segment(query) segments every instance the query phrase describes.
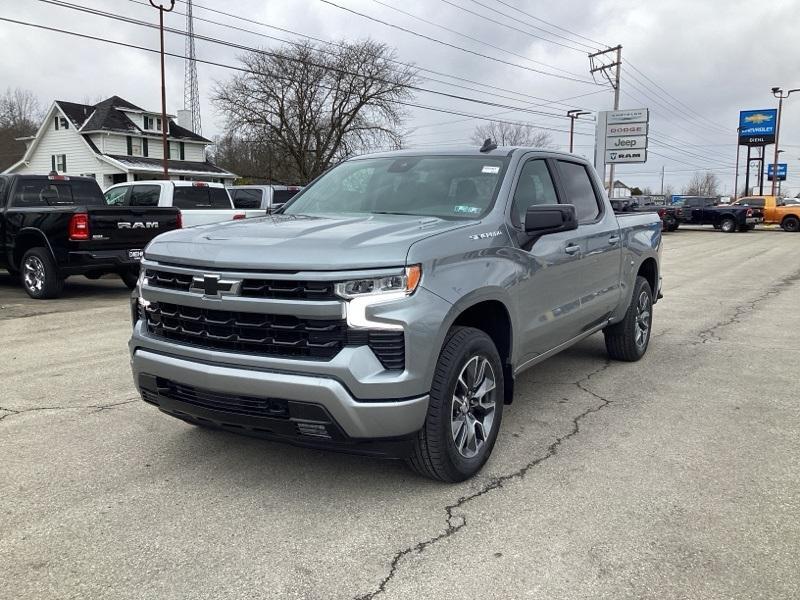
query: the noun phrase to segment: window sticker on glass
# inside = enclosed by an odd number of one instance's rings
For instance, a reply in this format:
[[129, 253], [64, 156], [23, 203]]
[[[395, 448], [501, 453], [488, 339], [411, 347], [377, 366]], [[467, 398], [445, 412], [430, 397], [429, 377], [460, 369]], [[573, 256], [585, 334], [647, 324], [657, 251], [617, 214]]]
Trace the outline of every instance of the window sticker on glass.
[[483, 211], [480, 207], [465, 205], [458, 205], [453, 208], [455, 213], [462, 214], [479, 214]]
[[481, 172], [485, 174], [495, 174], [499, 173], [500, 167], [498, 166], [494, 166], [484, 165]]

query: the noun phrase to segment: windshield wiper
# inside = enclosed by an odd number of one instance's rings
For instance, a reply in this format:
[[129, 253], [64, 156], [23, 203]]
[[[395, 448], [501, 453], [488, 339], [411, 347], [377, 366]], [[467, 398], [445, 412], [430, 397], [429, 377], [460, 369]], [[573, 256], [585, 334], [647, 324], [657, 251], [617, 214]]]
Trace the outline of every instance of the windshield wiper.
[[419, 216], [424, 216], [414, 213], [403, 212], [381, 211], [371, 211], [370, 214], [389, 215], [398, 215]]

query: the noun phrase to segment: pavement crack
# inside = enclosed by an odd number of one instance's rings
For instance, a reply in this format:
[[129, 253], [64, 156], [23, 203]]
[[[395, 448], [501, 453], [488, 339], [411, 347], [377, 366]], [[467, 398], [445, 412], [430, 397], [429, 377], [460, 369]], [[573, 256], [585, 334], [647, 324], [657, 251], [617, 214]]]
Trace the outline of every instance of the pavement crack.
[[504, 487], [507, 482], [524, 478], [533, 469], [557, 454], [562, 444], [580, 433], [580, 422], [588, 416], [600, 411], [610, 405], [612, 401], [586, 387], [590, 379], [598, 375], [610, 367], [611, 361], [607, 359], [603, 366], [571, 384], [598, 400], [599, 404], [589, 408], [572, 418], [571, 428], [564, 434], [555, 439], [547, 448], [544, 453], [533, 459], [522, 467], [510, 473], [491, 478], [477, 490], [470, 494], [461, 497], [454, 503], [444, 507], [446, 529], [437, 535], [398, 551], [392, 558], [388, 573], [373, 591], [356, 596], [354, 600], [371, 600], [384, 593], [388, 585], [396, 576], [400, 563], [404, 557], [414, 553], [421, 553], [431, 546], [451, 536], [467, 526], [466, 514], [455, 514], [461, 507], [478, 498]]
[[719, 336], [718, 331], [732, 325], [742, 323], [742, 319], [747, 315], [755, 311], [757, 306], [768, 299], [775, 297], [783, 293], [794, 283], [800, 280], [800, 269], [793, 273], [779, 280], [764, 290], [761, 294], [747, 302], [739, 305], [735, 307], [732, 314], [726, 318], [719, 321], [707, 328], [699, 332], [699, 341], [695, 341], [693, 345], [703, 344], [713, 342], [721, 342], [722, 338]]
[[8, 413], [0, 416], [0, 421], [10, 417], [31, 412], [50, 411], [83, 410], [90, 410], [91, 414], [108, 410], [121, 406], [133, 403], [137, 401], [139, 397], [135, 397], [121, 401], [112, 403], [104, 404], [81, 406], [53, 406], [35, 407], [23, 409], [13, 409], [6, 407], [0, 405], [0, 411]]

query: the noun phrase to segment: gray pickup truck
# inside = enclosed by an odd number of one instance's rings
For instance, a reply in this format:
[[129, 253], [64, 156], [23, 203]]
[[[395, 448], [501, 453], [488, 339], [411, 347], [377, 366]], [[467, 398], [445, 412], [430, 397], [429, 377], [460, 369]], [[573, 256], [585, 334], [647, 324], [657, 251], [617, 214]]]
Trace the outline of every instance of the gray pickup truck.
[[603, 331], [610, 357], [633, 362], [646, 353], [652, 325], [652, 306], [660, 294], [661, 222], [655, 213], [615, 215], [591, 164], [573, 155], [523, 148], [485, 146], [481, 149], [382, 153], [346, 160], [320, 177], [272, 216], [161, 234], [146, 248], [139, 283], [132, 297], [133, 333], [129, 344], [134, 378], [143, 400], [188, 423], [315, 447], [404, 459], [418, 473], [447, 482], [462, 481], [478, 472], [490, 455], [500, 428], [503, 406], [513, 400], [515, 376], [595, 332]]

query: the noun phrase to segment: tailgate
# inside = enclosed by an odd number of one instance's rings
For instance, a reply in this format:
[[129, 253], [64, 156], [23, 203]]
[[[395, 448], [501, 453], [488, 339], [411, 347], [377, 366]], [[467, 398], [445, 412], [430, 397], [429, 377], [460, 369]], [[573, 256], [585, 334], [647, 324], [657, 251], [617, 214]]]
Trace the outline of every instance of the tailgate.
[[90, 239], [83, 248], [88, 249], [143, 249], [149, 241], [161, 233], [178, 228], [179, 224], [179, 210], [171, 207], [92, 207], [88, 209], [90, 228]]

